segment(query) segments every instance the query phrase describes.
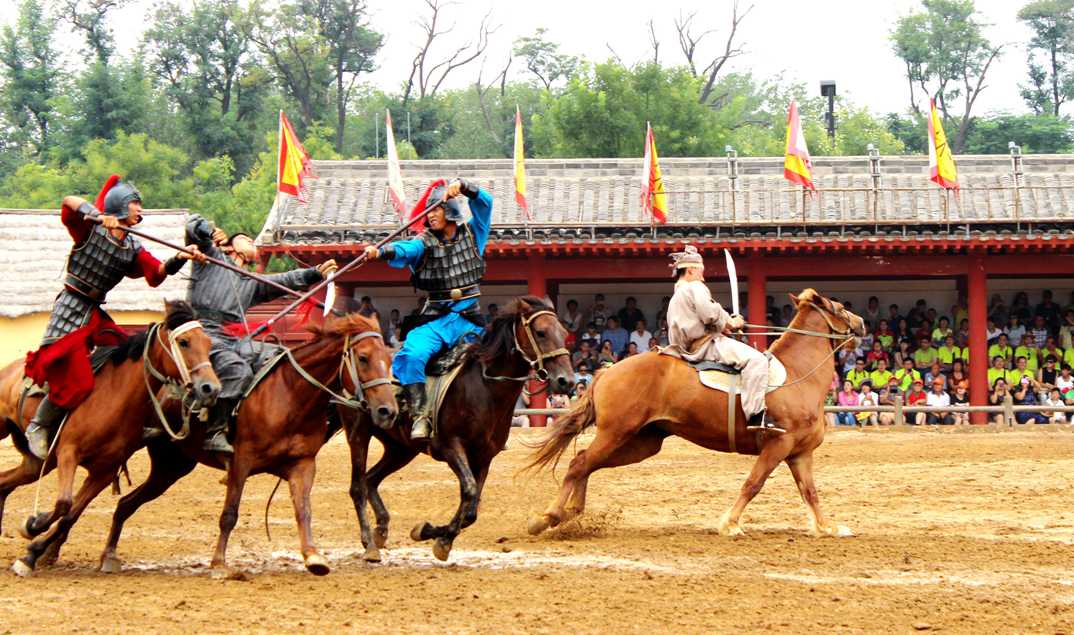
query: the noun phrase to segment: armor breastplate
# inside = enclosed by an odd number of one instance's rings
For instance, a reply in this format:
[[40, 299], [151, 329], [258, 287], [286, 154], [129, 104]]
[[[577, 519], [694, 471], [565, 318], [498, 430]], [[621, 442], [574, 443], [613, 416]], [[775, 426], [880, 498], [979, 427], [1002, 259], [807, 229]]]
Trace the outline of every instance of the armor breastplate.
[[444, 243], [428, 229], [419, 236], [425, 248], [422, 264], [411, 275], [411, 282], [415, 288], [428, 292], [449, 292], [454, 289], [464, 289], [478, 284], [482, 279], [485, 269], [485, 263], [477, 248], [473, 233], [468, 224], [464, 224], [457, 227], [461, 235], [454, 242]]
[[131, 270], [141, 246], [139, 242], [128, 234], [122, 242], [117, 242], [104, 227], [96, 226], [83, 243], [72, 250], [68, 258], [65, 285], [76, 292], [98, 303], [103, 302], [107, 293], [117, 285]]

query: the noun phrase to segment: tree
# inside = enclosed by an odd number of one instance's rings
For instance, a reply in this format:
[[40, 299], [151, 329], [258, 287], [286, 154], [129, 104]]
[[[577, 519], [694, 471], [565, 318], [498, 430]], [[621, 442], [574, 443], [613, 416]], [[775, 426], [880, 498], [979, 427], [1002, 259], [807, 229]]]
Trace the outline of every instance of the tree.
[[15, 129], [14, 142], [32, 142], [39, 157], [51, 146], [50, 125], [54, 115], [54, 99], [61, 89], [57, 53], [53, 45], [55, 30], [54, 23], [40, 0], [24, 0], [19, 8], [19, 15], [15, 27], [7, 26], [0, 37], [0, 63], [4, 85], [1, 107], [7, 120]]
[[1019, 115], [1001, 114], [989, 117], [975, 119], [967, 140], [966, 152], [977, 154], [1008, 154], [1008, 143], [1013, 141], [1021, 146], [1023, 153], [1061, 153], [1070, 152], [1074, 143], [1074, 132], [1070, 118], [1047, 115]]
[[63, 13], [77, 31], [81, 31], [86, 39], [89, 48], [96, 58], [97, 62], [107, 64], [114, 50], [114, 39], [110, 30], [107, 25], [107, 17], [109, 12], [129, 4], [130, 0], [63, 0], [62, 5]]
[[438, 61], [430, 57], [430, 53], [437, 40], [443, 41], [444, 37], [454, 32], [455, 23], [445, 27], [441, 11], [452, 4], [438, 0], [424, 0], [430, 11], [428, 16], [420, 19], [418, 23], [423, 32], [424, 39], [413, 59], [411, 72], [406, 83], [403, 95], [403, 104], [410, 100], [416, 87], [419, 99], [434, 96], [450, 73], [474, 61], [483, 54], [488, 45], [490, 35], [499, 28], [490, 26], [491, 12], [485, 14], [479, 23], [476, 42], [466, 41]]
[[519, 37], [514, 43], [513, 54], [523, 59], [528, 70], [535, 75], [544, 86], [547, 91], [551, 91], [552, 85], [559, 79], [569, 80], [579, 66], [579, 58], [559, 52], [559, 44], [546, 39], [546, 29], [542, 27], [537, 29], [533, 36]]
[[[1074, 54], [1074, 0], [1036, 0], [1025, 5], [1018, 13], [1018, 18], [1029, 26], [1034, 33], [1027, 46], [1030, 86], [1022, 85], [1022, 96], [1036, 114], [1051, 113], [1054, 117], [1059, 115], [1061, 105], [1074, 97], [1074, 73], [1070, 67]], [[1037, 62], [1038, 52], [1044, 57], [1044, 66]]]
[[[910, 88], [911, 106], [915, 113], [921, 114], [921, 108], [915, 97], [915, 87], [920, 88], [924, 95], [935, 99], [948, 130], [956, 130], [952, 147], [955, 152], [962, 152], [970, 126], [973, 108], [977, 99], [986, 86], [984, 82], [991, 66], [1002, 50], [1002, 45], [993, 45], [982, 34], [983, 25], [977, 20], [973, 0], [922, 0], [924, 11], [900, 18], [891, 36], [894, 50], [906, 65], [906, 75]], [[961, 113], [955, 112], [956, 102], [962, 100]]]
[[702, 60], [698, 60], [698, 47], [705, 37], [715, 32], [713, 28], [697, 33], [693, 31], [696, 12], [683, 17], [682, 13], [674, 22], [681, 50], [692, 75], [704, 78], [698, 97], [700, 103], [710, 103], [719, 74], [728, 61], [744, 53], [743, 45], [737, 44], [735, 40], [741, 23], [753, 8], [752, 4], [740, 13], [738, 0], [733, 1], [730, 25], [722, 52], [712, 57], [699, 73], [698, 65]]

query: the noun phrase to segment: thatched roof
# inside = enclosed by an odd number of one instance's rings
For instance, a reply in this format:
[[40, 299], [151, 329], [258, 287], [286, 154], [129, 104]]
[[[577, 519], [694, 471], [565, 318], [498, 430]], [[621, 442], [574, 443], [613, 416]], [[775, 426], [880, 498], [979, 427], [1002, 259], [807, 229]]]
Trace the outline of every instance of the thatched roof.
[[[0, 215], [0, 316], [9, 318], [51, 310], [54, 299], [62, 287], [62, 274], [72, 242], [56, 211], [1, 209]], [[184, 273], [167, 279], [160, 287], [150, 288], [143, 280], [126, 279], [109, 294], [105, 309], [111, 311], [162, 310], [164, 298], [172, 299], [185, 297], [187, 284]], [[175, 243], [183, 243], [186, 210], [152, 210], [147, 212], [139, 228]], [[143, 245], [160, 260], [169, 257], [175, 252], [143, 240]]]

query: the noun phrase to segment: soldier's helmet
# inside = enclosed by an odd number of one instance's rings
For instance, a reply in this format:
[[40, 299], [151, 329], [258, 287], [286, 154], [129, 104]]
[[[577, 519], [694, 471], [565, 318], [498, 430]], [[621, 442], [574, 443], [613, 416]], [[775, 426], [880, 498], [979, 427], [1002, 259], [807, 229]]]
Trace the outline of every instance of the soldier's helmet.
[[124, 181], [120, 181], [110, 188], [105, 196], [103, 213], [123, 220], [129, 216], [129, 211], [128, 207], [130, 203], [135, 201], [140, 202], [142, 201], [139, 191], [132, 185]]
[[427, 200], [426, 210], [432, 209], [439, 205], [443, 205], [445, 209], [445, 220], [457, 223], [462, 223], [464, 219], [462, 208], [457, 198], [451, 198], [446, 201], [442, 200], [447, 189], [446, 185], [438, 185], [432, 189]]

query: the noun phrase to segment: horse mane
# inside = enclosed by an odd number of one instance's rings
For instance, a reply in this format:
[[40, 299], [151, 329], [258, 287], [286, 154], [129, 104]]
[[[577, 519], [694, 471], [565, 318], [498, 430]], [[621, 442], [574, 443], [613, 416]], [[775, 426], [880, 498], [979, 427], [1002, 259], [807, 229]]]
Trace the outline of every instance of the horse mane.
[[[805, 303], [815, 303], [825, 298], [813, 288], [806, 288], [796, 296], [796, 313], [788, 327], [795, 328], [804, 329], [804, 323], [807, 314], [802, 310], [804, 305], [809, 306]], [[784, 333], [769, 347], [769, 351], [775, 355], [782, 349], [788, 345], [786, 338], [788, 334]]]
[[378, 322], [357, 312], [353, 312], [340, 317], [332, 317], [325, 320], [323, 324], [310, 324], [306, 329], [317, 336], [332, 336], [343, 337], [347, 335], [369, 331], [381, 332], [380, 326]]
[[517, 317], [530, 314], [539, 310], [552, 310], [551, 306], [543, 299], [532, 295], [524, 295], [516, 298], [504, 306], [501, 311], [486, 330], [481, 342], [476, 349], [476, 354], [484, 364], [488, 364], [501, 357], [509, 354], [514, 346], [514, 321]]
[[[144, 352], [147, 338], [152, 329], [152, 324], [144, 330], [125, 339], [108, 357], [113, 364], [118, 364], [126, 360], [133, 360], [140, 359]], [[197, 319], [196, 313], [190, 304], [182, 300], [165, 301], [165, 312], [164, 325], [170, 330], [177, 328], [183, 324]]]

